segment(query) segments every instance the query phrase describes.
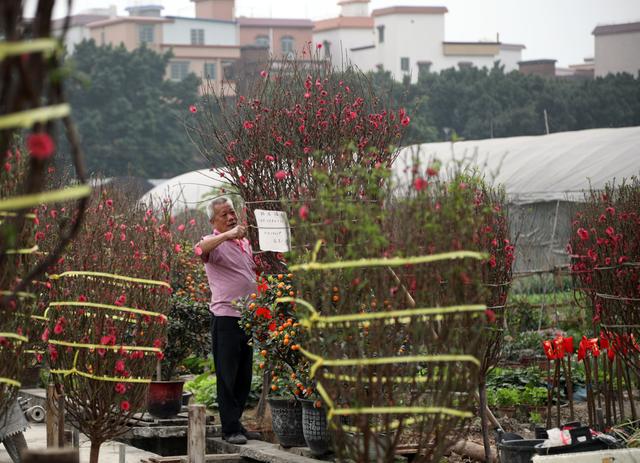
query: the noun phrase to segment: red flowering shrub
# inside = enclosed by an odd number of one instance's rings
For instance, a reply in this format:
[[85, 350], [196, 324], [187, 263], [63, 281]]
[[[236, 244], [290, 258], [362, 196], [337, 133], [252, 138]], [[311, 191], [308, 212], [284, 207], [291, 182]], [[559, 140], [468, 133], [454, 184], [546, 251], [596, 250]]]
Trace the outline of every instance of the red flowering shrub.
[[[329, 175], [338, 174], [351, 167], [358, 166], [368, 169], [391, 165], [397, 154], [396, 146], [400, 144], [404, 128], [409, 120], [404, 110], [395, 110], [390, 107], [391, 102], [378, 94], [364, 75], [351, 68], [341, 72], [334, 71], [327, 62], [320, 60], [307, 50], [313, 56], [307, 66], [294, 61], [286, 61], [278, 66], [271, 66], [261, 79], [256, 79], [246, 95], [233, 99], [218, 95], [205, 95], [203, 110], [187, 118], [187, 126], [203, 153], [207, 154], [213, 164], [223, 166], [222, 173], [237, 190], [247, 204], [249, 225], [256, 225], [253, 209], [270, 209], [286, 211], [291, 218], [306, 201], [316, 196], [317, 184], [311, 172], [322, 171]], [[274, 256], [267, 252], [263, 262], [266, 271], [277, 273], [284, 270]], [[256, 243], [257, 234], [255, 228], [250, 228], [250, 238]]]
[[[23, 367], [26, 362], [21, 358], [27, 345], [25, 339], [31, 335], [29, 319], [31, 312], [34, 296], [30, 295], [14, 296], [12, 292], [33, 266], [34, 260], [28, 250], [36, 244], [33, 229], [33, 218], [16, 214], [13, 209], [0, 211], [0, 334], [0, 371], [0, 425], [7, 406], [12, 403], [19, 388]], [[4, 167], [0, 172], [0, 201], [24, 194], [25, 185], [29, 172], [29, 159], [21, 154], [20, 148], [13, 147], [0, 155]]]
[[[64, 389], [68, 417], [92, 442], [92, 461], [96, 461], [98, 449], [102, 443], [126, 431], [129, 420], [145, 406], [148, 383], [155, 371], [157, 360], [162, 360], [170, 298], [170, 272], [174, 259], [175, 248], [166, 208], [156, 211], [128, 203], [124, 192], [102, 189], [94, 195], [86, 212], [87, 218], [75, 242], [68, 247], [67, 254], [51, 270], [47, 328], [41, 337], [48, 343], [48, 360], [54, 380]], [[43, 206], [38, 212], [40, 227], [47, 236], [55, 232], [55, 222], [68, 213], [60, 207], [54, 215], [52, 209]]]
[[640, 296], [640, 180], [636, 177], [617, 186], [608, 184], [602, 191], [592, 191], [586, 195], [584, 204], [580, 209], [572, 223], [573, 233], [568, 249], [572, 259], [571, 269], [579, 289], [585, 293], [592, 302], [594, 331], [598, 332], [598, 325], [617, 339], [621, 345], [620, 353], [627, 352], [628, 365], [638, 373], [636, 360], [638, 351], [636, 341], [639, 335], [640, 318], [637, 308]]

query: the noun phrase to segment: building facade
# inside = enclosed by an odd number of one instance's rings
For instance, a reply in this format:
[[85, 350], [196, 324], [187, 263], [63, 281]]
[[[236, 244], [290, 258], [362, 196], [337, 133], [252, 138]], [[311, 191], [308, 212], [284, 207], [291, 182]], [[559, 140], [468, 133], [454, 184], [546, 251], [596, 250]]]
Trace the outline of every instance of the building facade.
[[312, 40], [312, 33], [314, 25], [312, 21], [307, 19], [250, 18], [240, 17], [237, 20], [239, 25], [240, 37], [240, 45], [244, 47], [251, 46], [266, 47], [270, 54], [275, 58], [286, 57], [292, 58], [302, 56], [302, 51]]
[[593, 32], [595, 43], [595, 77], [601, 77], [609, 74], [624, 73], [629, 73], [635, 76], [639, 76], [640, 70], [640, 22], [629, 23], [599, 26], [595, 28]]
[[524, 46], [498, 42], [457, 42], [445, 41], [445, 16], [448, 11], [446, 7], [432, 6], [395, 6], [368, 11], [370, 0], [339, 0], [341, 12], [339, 17], [315, 22], [314, 41], [323, 44], [335, 67], [348, 62], [358, 67], [365, 72], [380, 69], [389, 70], [398, 81], [407, 78], [416, 83], [419, 72], [426, 70], [437, 71], [453, 67], [475, 66], [480, 67], [492, 67], [497, 60], [504, 66], [506, 71], [517, 70]]

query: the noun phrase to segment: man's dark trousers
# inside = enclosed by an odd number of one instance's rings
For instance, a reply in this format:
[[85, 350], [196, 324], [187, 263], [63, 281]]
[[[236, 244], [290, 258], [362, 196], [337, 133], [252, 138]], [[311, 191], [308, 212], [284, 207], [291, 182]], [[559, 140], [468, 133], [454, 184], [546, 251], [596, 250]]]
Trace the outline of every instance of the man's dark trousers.
[[245, 407], [251, 388], [253, 348], [247, 344], [251, 339], [240, 327], [238, 323], [240, 319], [235, 317], [220, 317], [214, 316], [212, 322], [212, 344], [217, 383], [217, 399], [221, 421], [223, 435], [231, 435], [242, 432], [240, 419]]

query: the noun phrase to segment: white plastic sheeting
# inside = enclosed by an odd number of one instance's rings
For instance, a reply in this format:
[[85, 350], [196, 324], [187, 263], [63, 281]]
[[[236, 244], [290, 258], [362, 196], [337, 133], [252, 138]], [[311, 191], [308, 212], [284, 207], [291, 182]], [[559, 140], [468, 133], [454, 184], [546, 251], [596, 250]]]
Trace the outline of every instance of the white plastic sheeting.
[[149, 191], [139, 200], [146, 203], [157, 203], [166, 198], [170, 199], [174, 205], [173, 210], [175, 212], [186, 209], [205, 209], [207, 201], [211, 199], [210, 195], [214, 189], [224, 188], [226, 184], [225, 180], [215, 171], [208, 169], [204, 169], [186, 173], [163, 182], [158, 185]]
[[640, 127], [595, 129], [538, 136], [531, 136], [456, 142], [431, 143], [404, 148], [394, 166], [394, 170], [401, 180], [407, 181], [407, 166], [411, 166], [416, 155], [424, 168], [431, 159], [439, 159], [445, 168], [456, 161], [467, 160], [479, 167], [487, 177], [504, 186], [511, 202], [519, 204], [561, 200], [580, 201], [583, 191], [592, 187], [598, 189], [614, 179], [619, 180], [640, 174]]

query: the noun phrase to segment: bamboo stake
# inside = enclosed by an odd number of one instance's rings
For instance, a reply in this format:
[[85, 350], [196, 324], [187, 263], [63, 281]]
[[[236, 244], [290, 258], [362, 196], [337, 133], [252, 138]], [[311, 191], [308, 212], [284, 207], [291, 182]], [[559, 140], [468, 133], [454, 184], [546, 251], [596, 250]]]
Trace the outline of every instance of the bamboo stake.
[[573, 389], [571, 369], [571, 355], [569, 354], [567, 358], [567, 367], [565, 371], [567, 382], [567, 389], [569, 398], [570, 416], [570, 421], [574, 421], [574, 412], [573, 393]]
[[551, 363], [549, 358], [547, 358], [547, 414], [546, 425], [547, 429], [551, 429], [551, 418], [552, 396], [551, 370]]
[[627, 386], [627, 390], [630, 404], [632, 417], [632, 421], [637, 421], [637, 415], [633, 395], [633, 390], [631, 382], [631, 378], [629, 370], [628, 365], [623, 365], [623, 369], [625, 376], [625, 382]]
[[561, 417], [560, 414], [560, 367], [561, 359], [556, 359], [556, 366], [555, 381], [557, 393], [556, 396], [557, 420], [557, 427], [560, 428]]
[[620, 356], [616, 356], [616, 365], [617, 387], [617, 391], [619, 403], [620, 417], [621, 421], [625, 421], [624, 399], [623, 392], [622, 382], [621, 361], [619, 357]]
[[607, 372], [607, 355], [603, 356], [603, 364], [602, 368], [603, 374], [603, 388], [605, 404], [605, 408], [606, 426], [611, 428], [612, 424], [611, 407], [611, 403], [609, 391], [608, 377]]

